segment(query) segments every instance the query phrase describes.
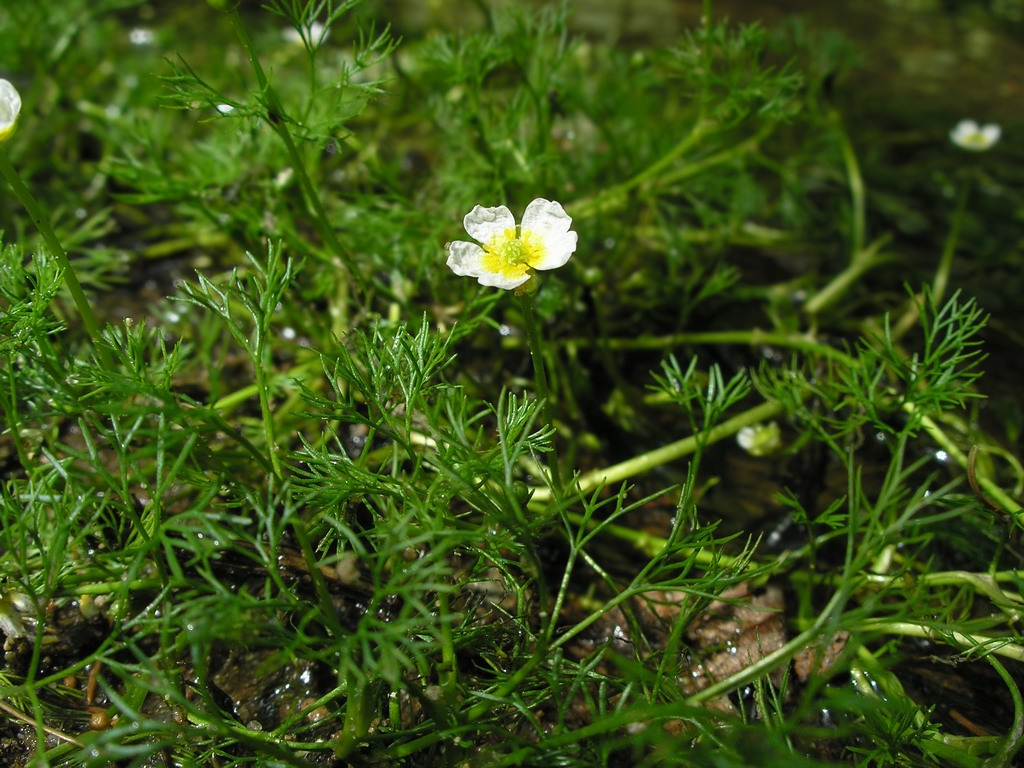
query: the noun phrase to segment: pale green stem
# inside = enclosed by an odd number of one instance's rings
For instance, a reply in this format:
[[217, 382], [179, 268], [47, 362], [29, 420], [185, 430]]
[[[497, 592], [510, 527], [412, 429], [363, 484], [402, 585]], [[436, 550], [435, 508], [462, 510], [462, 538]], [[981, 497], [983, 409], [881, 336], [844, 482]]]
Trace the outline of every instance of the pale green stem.
[[861, 633], [871, 632], [910, 637], [915, 637], [957, 646], [962, 650], [984, 654], [994, 653], [1018, 661], [1024, 661], [1024, 647], [1014, 642], [1011, 638], [995, 637], [979, 634], [970, 634], [946, 628], [941, 629], [913, 622], [867, 619], [857, 628]]
[[556, 496], [563, 492], [555, 438], [558, 432], [551, 415], [550, 396], [546, 373], [546, 366], [543, 354], [543, 342], [533, 310], [531, 296], [520, 296], [526, 332], [532, 359], [538, 398], [541, 402], [542, 416], [545, 424], [554, 430], [549, 462], [552, 487]]
[[268, 384], [264, 366], [264, 355], [259, 354], [255, 367], [255, 374], [261, 412], [261, 416], [267, 447], [267, 451], [274, 473], [279, 479], [283, 476], [276, 443], [274, 416], [270, 406]]
[[[630, 543], [635, 549], [652, 558], [663, 551], [669, 540], [642, 530], [627, 526], [619, 525], [589, 518], [580, 513], [568, 512], [566, 518], [578, 525], [585, 525], [589, 528], [601, 527], [601, 532]], [[718, 551], [700, 549], [695, 551], [691, 550], [681, 550], [681, 554], [686, 557], [694, 557], [697, 564], [704, 566], [716, 564], [728, 567], [736, 566], [747, 558], [731, 556]], [[744, 570], [754, 569], [754, 566], [744, 566]]]
[[855, 253], [850, 264], [807, 302], [804, 308], [807, 313], [812, 316], [817, 314], [837, 301], [867, 272], [881, 262], [880, 251], [889, 241], [889, 236], [883, 236], [864, 249]]
[[[810, 334], [792, 334], [768, 332], [757, 329], [707, 332], [681, 333], [662, 336], [642, 336], [634, 338], [615, 338], [600, 340], [590, 337], [580, 337], [564, 340], [564, 345], [585, 348], [600, 346], [610, 350], [652, 350], [665, 349], [690, 344], [695, 345], [742, 344], [752, 346], [772, 346], [790, 348], [838, 360], [849, 361], [849, 356], [836, 348], [818, 341]], [[508, 348], [522, 345], [520, 338], [510, 336], [502, 339], [502, 346]]]
[[[918, 574], [909, 579], [910, 583], [927, 586], [959, 586], [968, 585], [978, 593], [985, 596], [997, 607], [1013, 616], [1018, 616], [1024, 607], [1024, 597], [1009, 591], [1002, 590], [998, 585], [999, 581], [1018, 581], [1024, 577], [1024, 571], [1007, 571], [988, 574], [963, 571], [942, 572]], [[864, 574], [864, 581], [868, 586], [885, 587], [900, 583], [904, 577], [892, 577], [879, 574]]]
[[676, 182], [699, 174], [711, 168], [729, 162], [757, 149], [762, 141], [774, 128], [774, 124], [767, 123], [752, 137], [730, 148], [683, 166], [673, 171], [662, 173], [666, 167], [691, 148], [709, 133], [715, 123], [699, 120], [689, 134], [669, 152], [646, 169], [627, 181], [593, 197], [583, 199], [570, 204], [568, 208], [577, 219], [584, 219], [618, 207], [627, 199], [628, 192], [645, 183], [657, 180], [662, 183]]
[[[1009, 570], [990, 573], [980, 573], [965, 571], [951, 571], [924, 573], [907, 573], [892, 575], [864, 572], [851, 584], [851, 591], [857, 591], [864, 588], [875, 589], [928, 587], [949, 586], [969, 586], [977, 593], [984, 596], [1007, 615], [1011, 621], [1017, 622], [1024, 607], [1024, 598], [1015, 589], [1004, 590], [999, 587], [999, 582], [1011, 582], [1015, 584], [1024, 579], [1024, 570]], [[796, 580], [810, 580], [818, 584], [841, 582], [844, 577], [840, 575], [797, 573], [792, 577]], [[778, 559], [778, 565], [802, 555], [803, 549], [784, 552]]]
[[64, 283], [70, 292], [81, 320], [95, 347], [100, 360], [109, 371], [113, 367], [106, 344], [102, 337], [101, 327], [82, 288], [75, 271], [65, 251], [50, 224], [48, 217], [8, 158], [6, 152], [0, 146], [0, 172], [4, 176], [41, 235], [48, 248], [61, 266]]
[[850, 192], [852, 212], [851, 251], [851, 262], [856, 260], [863, 250], [866, 237], [866, 214], [865, 189], [856, 154], [839, 120], [838, 115], [834, 115], [834, 119], [837, 126], [842, 154], [847, 174]]
[[577, 201], [567, 206], [576, 218], [584, 218], [599, 213], [624, 199], [627, 193], [637, 187], [653, 179], [674, 161], [693, 147], [707, 134], [714, 123], [699, 118], [685, 137], [663, 156], [632, 178], [593, 197]]
[[[309, 361], [294, 366], [286, 372], [275, 376], [268, 381], [278, 387], [296, 389], [293, 385], [299, 382], [305, 382], [310, 376], [312, 371], [319, 369], [318, 361]], [[219, 412], [229, 411], [248, 401], [251, 397], [258, 394], [259, 384], [251, 384], [220, 397], [212, 406]]]
[[672, 171], [664, 173], [658, 180], [662, 183], [671, 183], [690, 178], [718, 165], [730, 162], [744, 155], [755, 151], [759, 148], [761, 143], [775, 128], [775, 122], [765, 122], [753, 136], [729, 148], [704, 158], [684, 165]]
[[[921, 423], [923, 428], [936, 443], [966, 471], [968, 467], [968, 458], [929, 416], [920, 415]], [[978, 475], [977, 481], [989, 498], [1014, 518], [1018, 525], [1024, 526], [1024, 522], [1020, 515], [1022, 508], [992, 480]], [[916, 413], [916, 409], [913, 403], [906, 403], [903, 408], [907, 413], [912, 415]]]
[[865, 248], [866, 233], [865, 190], [856, 155], [836, 115], [835, 120], [850, 191], [852, 213], [851, 232], [851, 253], [850, 264], [826, 286], [807, 302], [805, 309], [809, 315], [815, 315], [838, 300], [860, 277], [879, 262], [878, 253], [888, 241], [889, 236], [884, 236]]
[[[585, 494], [603, 485], [613, 485], [694, 453], [699, 446], [710, 445], [737, 433], [741, 428], [768, 420], [783, 413], [785, 408], [781, 403], [769, 402], [750, 409], [714, 427], [706, 433], [690, 436], [615, 465], [590, 472], [580, 477], [578, 483], [579, 493]], [[552, 500], [551, 490], [545, 488], [536, 488], [530, 501], [530, 506], [543, 505]]]

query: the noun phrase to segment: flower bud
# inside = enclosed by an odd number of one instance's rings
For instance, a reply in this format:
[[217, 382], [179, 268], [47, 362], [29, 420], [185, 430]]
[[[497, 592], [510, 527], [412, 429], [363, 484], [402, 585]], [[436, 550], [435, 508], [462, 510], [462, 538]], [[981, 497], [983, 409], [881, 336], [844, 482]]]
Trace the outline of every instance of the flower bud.
[[12, 83], [4, 79], [0, 79], [0, 143], [8, 139], [13, 132], [21, 109], [21, 98], [19, 93]]
[[782, 444], [780, 427], [773, 421], [766, 424], [760, 424], [744, 427], [737, 433], [737, 441], [742, 448], [754, 457], [768, 456], [778, 452]]

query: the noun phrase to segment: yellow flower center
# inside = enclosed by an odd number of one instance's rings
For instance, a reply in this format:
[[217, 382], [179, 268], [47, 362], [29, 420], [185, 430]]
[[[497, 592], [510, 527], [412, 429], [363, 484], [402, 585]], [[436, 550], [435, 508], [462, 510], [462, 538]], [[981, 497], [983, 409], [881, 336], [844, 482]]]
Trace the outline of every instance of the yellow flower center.
[[493, 273], [497, 273], [509, 278], [515, 279], [526, 275], [531, 267], [543, 259], [545, 247], [528, 230], [518, 234], [515, 228], [508, 228], [484, 245], [485, 254], [483, 261], [484, 268]]

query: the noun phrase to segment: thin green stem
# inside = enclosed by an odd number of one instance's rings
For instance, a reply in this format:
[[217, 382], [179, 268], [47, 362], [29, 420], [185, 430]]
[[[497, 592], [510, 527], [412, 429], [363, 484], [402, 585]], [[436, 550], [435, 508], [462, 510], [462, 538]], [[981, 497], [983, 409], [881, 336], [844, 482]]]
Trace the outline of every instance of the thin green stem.
[[274, 474], [277, 478], [282, 478], [282, 468], [278, 453], [276, 442], [274, 415], [270, 407], [268, 385], [265, 366], [263, 363], [267, 363], [260, 351], [259, 356], [261, 364], [254, 366], [261, 413], [261, 419], [267, 444], [267, 451]]
[[[546, 649], [538, 647], [529, 653], [524, 664], [504, 682], [467, 710], [460, 719], [467, 728], [495, 708], [506, 703], [506, 698], [518, 689], [540, 665], [548, 660]], [[392, 746], [387, 750], [390, 757], [407, 757], [450, 736], [453, 730], [449, 728], [447, 734], [436, 728], [425, 735], [406, 743]]]
[[642, 184], [656, 182], [663, 184], [681, 181], [700, 174], [715, 167], [732, 161], [757, 150], [764, 138], [774, 130], [776, 124], [767, 122], [751, 137], [729, 148], [696, 161], [687, 163], [672, 171], [664, 171], [668, 166], [709, 134], [716, 124], [710, 121], [698, 120], [689, 134], [666, 154], [631, 179], [594, 196], [575, 201], [567, 206], [575, 218], [582, 220], [619, 207], [628, 199], [628, 193]]
[[[947, 288], [953, 259], [958, 243], [970, 185], [966, 180], [960, 188], [950, 230], [947, 236], [932, 285], [932, 294], [935, 305], [939, 306]], [[892, 327], [892, 337], [897, 340], [903, 338], [919, 319], [924, 297], [919, 292], [917, 297], [909, 300], [902, 317]]]
[[[938, 445], [966, 471], [968, 467], [969, 458], [944, 432], [929, 416], [921, 415], [921, 426]], [[977, 476], [978, 483], [992, 501], [996, 502], [1004, 510], [1015, 519], [1018, 525], [1024, 526], [1024, 520], [1021, 515], [1022, 507], [1017, 503], [993, 481], [988, 477]], [[906, 403], [903, 409], [909, 414], [916, 414], [916, 409], [913, 403]]]
[[1012, 726], [997, 754], [984, 764], [993, 768], [1010, 765], [1014, 756], [1019, 752], [1024, 743], [1024, 699], [1016, 682], [1001, 662], [992, 655], [985, 657], [1007, 687], [1013, 704], [1014, 714]]
[[849, 265], [808, 301], [804, 308], [808, 315], [816, 315], [839, 300], [863, 275], [882, 261], [881, 251], [891, 238], [887, 235], [875, 241], [866, 248], [859, 251], [854, 254]]
[[[281, 102], [261, 65], [248, 30], [236, 9], [229, 14], [229, 18], [242, 46], [246, 52], [268, 110], [266, 120], [279, 136], [286, 147], [293, 170], [296, 174], [308, 204], [311, 208], [320, 234], [345, 271], [346, 280], [341, 281], [341, 285], [346, 285], [353, 278], [361, 289], [366, 289], [366, 283], [361, 274], [355, 267], [349, 254], [342, 246], [328, 218], [319, 195], [306, 170], [305, 165], [288, 127], [288, 119]], [[347, 315], [348, 296], [346, 291], [338, 297], [342, 314]]]
[[842, 127], [837, 114], [836, 118], [842, 155], [847, 174], [850, 192], [852, 212], [851, 239], [851, 261], [855, 260], [863, 251], [866, 238], [866, 208], [865, 189], [857, 158], [851, 143]]
[[629, 192], [639, 186], [654, 179], [673, 162], [692, 148], [709, 133], [714, 123], [698, 118], [687, 135], [664, 155], [642, 171], [626, 181], [595, 196], [574, 202], [568, 207], [576, 218], [585, 218], [615, 207], [624, 200]]
[[446, 705], [450, 706], [457, 700], [457, 693], [458, 673], [451, 622], [447, 619], [452, 615], [447, 593], [443, 590], [439, 590], [437, 596], [440, 621], [441, 649], [441, 663], [438, 673], [439, 682], [443, 691]]
[[969, 182], [965, 182], [959, 189], [956, 206], [950, 230], [945, 242], [933, 283], [932, 294], [936, 306], [940, 305], [945, 294], [957, 245], [969, 195], [970, 186]]
[[[699, 446], [710, 445], [737, 433], [741, 428], [768, 420], [783, 413], [785, 408], [781, 403], [768, 402], [750, 409], [716, 426], [704, 434], [690, 436], [609, 467], [592, 471], [580, 477], [578, 483], [580, 493], [587, 493], [602, 485], [613, 485], [694, 453]], [[544, 488], [536, 488], [529, 505], [544, 505], [552, 500], [551, 490]]]
[[810, 627], [776, 650], [755, 661], [740, 671], [723, 679], [686, 699], [686, 705], [696, 705], [708, 701], [755, 680], [789, 660], [806, 647], [818, 640], [825, 625], [829, 623], [845, 602], [847, 597], [847, 591], [840, 589], [835, 594]]
[[[571, 522], [592, 529], [600, 527], [602, 532], [629, 543], [638, 551], [652, 558], [659, 554], [669, 543], [669, 539], [656, 535], [644, 530], [593, 519], [579, 513], [567, 512], [566, 516]], [[694, 557], [694, 562], [701, 566], [720, 565], [726, 567], [740, 566], [744, 571], [752, 570], [756, 567], [744, 564], [745, 557], [728, 555], [718, 551], [701, 549], [695, 550], [680, 550], [681, 556]]]
[[[683, 345], [728, 345], [771, 346], [789, 348], [841, 361], [848, 361], [850, 357], [840, 350], [815, 339], [814, 334], [781, 333], [765, 331], [756, 328], [749, 330], [733, 330], [706, 332], [686, 332], [660, 336], [642, 336], [630, 338], [597, 339], [592, 337], [576, 337], [559, 341], [566, 346], [580, 348], [601, 347], [611, 350], [651, 350], [670, 349]], [[510, 336], [502, 339], [502, 346], [508, 348], [521, 346], [522, 339]]]
[[345, 635], [330, 593], [327, 586], [311, 543], [305, 522], [297, 517], [292, 517], [289, 521], [306, 563], [309, 576], [313, 584], [319, 603], [321, 621], [323, 625], [333, 637], [337, 638]]
[[560, 495], [563, 491], [555, 438], [557, 432], [552, 416], [549, 390], [546, 373], [546, 365], [543, 353], [544, 349], [541, 334], [533, 310], [531, 297], [525, 295], [520, 297], [526, 332], [532, 359], [538, 398], [542, 401], [541, 405], [544, 422], [555, 431], [552, 437], [552, 446], [549, 463], [552, 487], [556, 495]]
[[101, 327], [81, 286], [74, 268], [53, 229], [45, 212], [10, 161], [5, 151], [0, 146], [0, 173], [4, 176], [41, 235], [48, 248], [61, 266], [64, 283], [71, 294], [81, 320], [96, 349], [98, 355], [105, 368], [111, 370], [113, 366], [106, 343], [102, 337]]

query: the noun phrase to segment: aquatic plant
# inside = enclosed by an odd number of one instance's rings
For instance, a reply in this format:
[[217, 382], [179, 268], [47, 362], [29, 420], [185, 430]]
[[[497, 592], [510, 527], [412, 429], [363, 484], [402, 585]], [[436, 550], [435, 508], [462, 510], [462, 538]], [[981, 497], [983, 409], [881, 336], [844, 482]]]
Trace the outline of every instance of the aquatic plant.
[[0, 634], [0, 762], [12, 765], [634, 765], [1011, 764], [1024, 742], [1020, 449], [1024, 420], [1001, 369], [1016, 354], [1013, 216], [1024, 204], [1006, 141], [968, 167], [926, 115], [914, 166], [895, 168], [885, 150], [907, 135], [905, 124], [874, 129], [833, 93], [854, 60], [848, 44], [795, 25], [782, 30], [716, 21], [706, 1], [701, 21], [669, 43], [630, 47], [572, 31], [568, 6], [531, 11], [479, 2], [452, 19], [431, 4], [426, 32], [351, 1], [176, 4], [158, 24], [147, 4], [3, 3], [0, 70], [25, 87], [26, 114], [0, 79], [0, 166], [10, 192], [0, 213]]

